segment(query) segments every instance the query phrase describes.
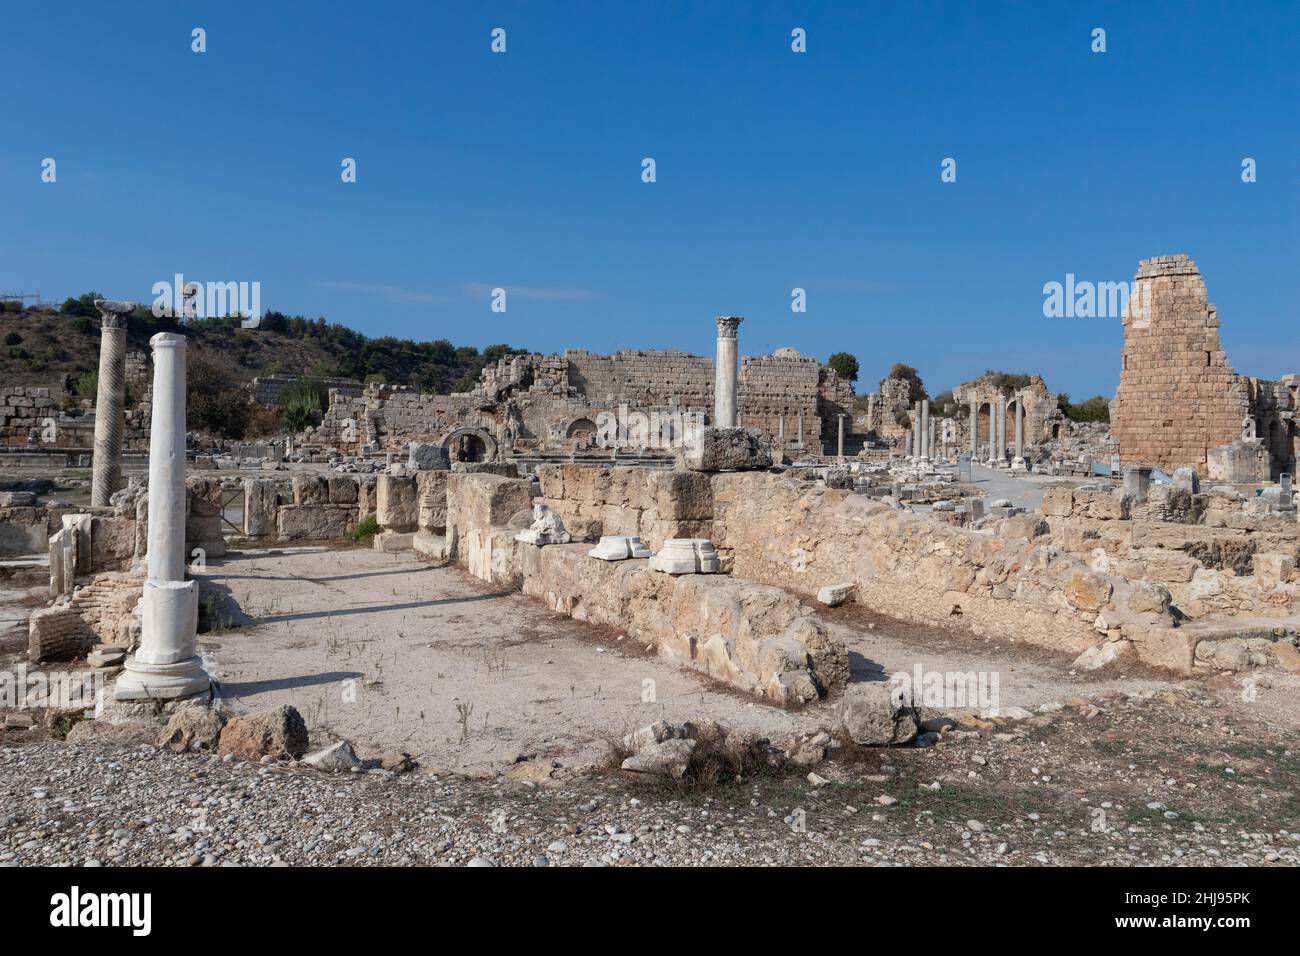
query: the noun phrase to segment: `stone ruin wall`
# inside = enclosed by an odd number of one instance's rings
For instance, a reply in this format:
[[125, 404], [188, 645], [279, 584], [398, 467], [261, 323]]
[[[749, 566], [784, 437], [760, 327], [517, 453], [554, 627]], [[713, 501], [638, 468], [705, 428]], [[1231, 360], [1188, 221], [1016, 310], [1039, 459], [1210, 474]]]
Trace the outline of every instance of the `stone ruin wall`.
[[827, 584], [856, 584], [856, 602], [877, 612], [902, 620], [937, 626], [957, 626], [977, 634], [1013, 634], [1017, 640], [1076, 653], [1109, 636], [1130, 641], [1142, 661], [1186, 673], [1192, 668], [1194, 644], [1172, 627], [1166, 616], [1146, 612], [1131, 581], [1091, 570], [1079, 557], [1058, 554], [1049, 546], [1026, 535], [1026, 517], [1010, 518], [1005, 534], [966, 530], [941, 523], [926, 514], [910, 514], [858, 495], [758, 472], [714, 476], [714, 542], [732, 558], [734, 575], [809, 596]]
[[1220, 344], [1217, 310], [1208, 301], [1206, 286], [1197, 266], [1186, 254], [1143, 259], [1135, 276], [1135, 290], [1125, 311], [1121, 378], [1113, 405], [1113, 429], [1124, 464], [1151, 464], [1170, 472], [1181, 467], [1192, 467], [1202, 476], [1210, 476], [1214, 450], [1248, 439], [1252, 429], [1266, 445], [1270, 474], [1256, 476], [1263, 481], [1295, 466], [1296, 438], [1297, 379], [1291, 375], [1279, 383], [1244, 377], [1233, 370]]
[[[70, 394], [64, 387], [56, 386], [13, 385], [0, 388], [0, 446], [15, 449], [89, 449], [93, 447], [95, 417], [92, 402], [85, 401], [69, 409]], [[124, 411], [124, 450], [147, 451], [150, 408], [148, 391], [140, 391], [136, 385], [132, 385], [133, 394], [142, 394], [145, 399]]]
[[[304, 436], [307, 440], [354, 451], [369, 445], [398, 452], [411, 440], [443, 441], [456, 429], [476, 429], [490, 436], [500, 448], [587, 448], [601, 413], [617, 413], [620, 405], [643, 412], [696, 413], [712, 419], [714, 371], [711, 359], [682, 352], [628, 350], [604, 356], [573, 348], [560, 356], [511, 356], [485, 368], [474, 391], [443, 396], [422, 394], [407, 386], [369, 385], [358, 395], [344, 389], [330, 390], [331, 404], [320, 427]], [[815, 451], [834, 440], [837, 414], [851, 412], [852, 388], [828, 368], [791, 350], [782, 350], [771, 356], [741, 358], [738, 386], [738, 408], [741, 425], [776, 437], [784, 415], [786, 441], [793, 444], [802, 415], [805, 444]]]

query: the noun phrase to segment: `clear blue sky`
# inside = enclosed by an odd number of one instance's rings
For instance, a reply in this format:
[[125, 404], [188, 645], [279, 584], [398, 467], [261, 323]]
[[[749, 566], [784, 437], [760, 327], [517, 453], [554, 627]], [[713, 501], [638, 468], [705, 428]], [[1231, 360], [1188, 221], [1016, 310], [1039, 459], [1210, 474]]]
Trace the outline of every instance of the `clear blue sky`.
[[[87, 290], [149, 302], [151, 285], [180, 271], [190, 280], [261, 281], [263, 307], [324, 317], [366, 332], [478, 345], [502, 341], [536, 350], [662, 348], [712, 353], [714, 314], [743, 314], [742, 354], [789, 345], [822, 359], [842, 348], [860, 357], [864, 392], [897, 360], [918, 366], [933, 392], [990, 368], [1044, 373], [1050, 386], [1076, 397], [1113, 391], [1120, 363], [1118, 319], [1044, 319], [1042, 284], [1054, 280], [1128, 281], [1143, 257], [1186, 251], [1202, 266], [1236, 368], [1267, 377], [1300, 370], [1300, 3], [694, 3], [103, 2], [3, 3], [4, 76], [0, 89], [0, 287], [64, 296]], [[505, 315], [490, 312], [487, 288], [511, 289]], [[1242, 157], [1258, 160], [1258, 183], [1241, 183]], [[790, 312], [790, 289], [807, 289], [808, 312]], [[491, 29], [507, 29], [507, 54], [489, 51]], [[340, 161], [357, 159], [358, 183], [340, 182]], [[790, 52], [792, 28], [806, 28], [808, 53]], [[41, 183], [42, 158], [57, 159], [58, 183]], [[958, 160], [957, 183], [940, 182], [942, 158]], [[190, 52], [193, 27], [206, 28], [208, 53]], [[1090, 52], [1092, 28], [1107, 29], [1107, 53]], [[658, 182], [641, 182], [641, 159], [655, 158]]]

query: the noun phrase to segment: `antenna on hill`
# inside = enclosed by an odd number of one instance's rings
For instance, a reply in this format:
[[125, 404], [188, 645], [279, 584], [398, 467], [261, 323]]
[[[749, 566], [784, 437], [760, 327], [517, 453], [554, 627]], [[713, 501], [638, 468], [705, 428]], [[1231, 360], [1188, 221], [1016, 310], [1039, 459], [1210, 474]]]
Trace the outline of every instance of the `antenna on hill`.
[[34, 293], [18, 292], [0, 292], [0, 302], [8, 302], [15, 301], [22, 305], [29, 299], [33, 300], [33, 306], [38, 307], [42, 304], [41, 294], [38, 288]]

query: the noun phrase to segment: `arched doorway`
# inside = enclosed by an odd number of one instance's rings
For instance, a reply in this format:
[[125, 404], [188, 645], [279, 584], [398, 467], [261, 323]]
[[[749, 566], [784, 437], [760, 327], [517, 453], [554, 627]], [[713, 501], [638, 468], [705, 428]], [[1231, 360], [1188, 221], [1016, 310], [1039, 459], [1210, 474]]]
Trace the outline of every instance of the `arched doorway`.
[[586, 440], [589, 445], [593, 443], [597, 430], [596, 424], [588, 418], [579, 418], [570, 423], [565, 432], [565, 437], [569, 439], [581, 438]]
[[495, 460], [497, 453], [497, 444], [495, 439], [483, 429], [470, 427], [454, 429], [443, 441], [443, 447], [447, 450], [450, 462], [485, 462]]

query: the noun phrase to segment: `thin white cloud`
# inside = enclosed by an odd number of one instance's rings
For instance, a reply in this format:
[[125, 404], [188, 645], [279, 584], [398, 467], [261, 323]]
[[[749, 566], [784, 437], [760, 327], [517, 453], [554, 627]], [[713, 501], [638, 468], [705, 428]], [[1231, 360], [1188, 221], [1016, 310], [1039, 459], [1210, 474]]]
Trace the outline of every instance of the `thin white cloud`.
[[382, 298], [386, 301], [398, 304], [438, 304], [450, 301], [448, 296], [387, 285], [362, 283], [347, 281], [327, 281], [317, 283], [317, 287], [362, 292]]
[[594, 290], [574, 287], [530, 287], [507, 284], [493, 285], [482, 283], [467, 283], [463, 285], [464, 294], [470, 298], [482, 298], [490, 296], [493, 288], [504, 288], [510, 297], [543, 301], [576, 301], [593, 299], [598, 295]]

